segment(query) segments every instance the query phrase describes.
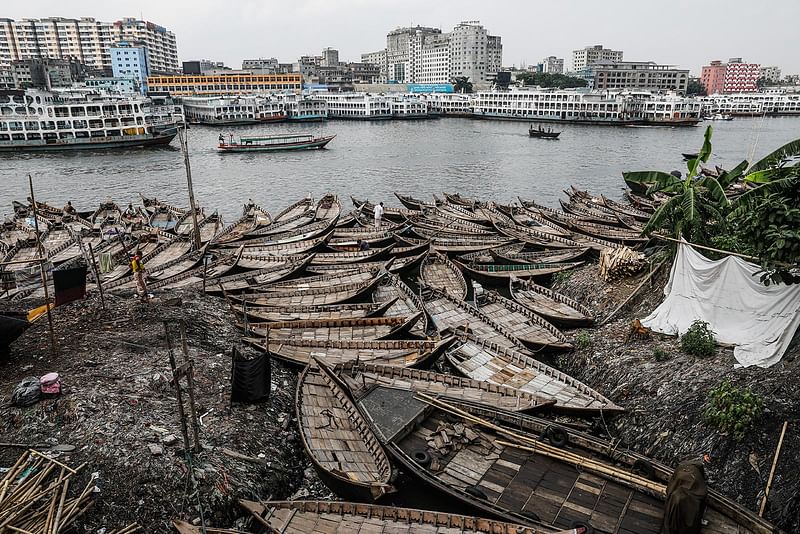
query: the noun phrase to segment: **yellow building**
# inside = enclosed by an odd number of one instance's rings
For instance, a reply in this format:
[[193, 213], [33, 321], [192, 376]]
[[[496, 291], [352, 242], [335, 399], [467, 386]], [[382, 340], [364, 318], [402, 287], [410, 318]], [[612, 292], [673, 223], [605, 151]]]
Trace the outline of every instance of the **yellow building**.
[[234, 73], [230, 74], [198, 75], [168, 75], [148, 76], [148, 92], [168, 92], [175, 96], [247, 94], [251, 94], [278, 91], [287, 91], [298, 92], [302, 91], [303, 77], [301, 73], [276, 74], [249, 74]]

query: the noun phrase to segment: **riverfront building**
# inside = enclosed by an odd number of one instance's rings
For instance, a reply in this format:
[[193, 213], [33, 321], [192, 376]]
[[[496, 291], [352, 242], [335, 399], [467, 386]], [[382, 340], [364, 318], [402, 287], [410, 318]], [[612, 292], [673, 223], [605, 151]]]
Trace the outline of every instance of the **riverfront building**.
[[302, 90], [303, 76], [299, 73], [254, 75], [256, 74], [240, 74], [197, 75], [176, 75], [172, 76], [158, 75], [149, 77], [147, 83], [150, 92], [167, 92], [174, 96], [186, 96], [203, 95], [210, 96], [266, 93], [276, 91], [283, 91], [298, 92]]
[[180, 72], [175, 35], [165, 28], [154, 23], [133, 18], [125, 18], [112, 23], [86, 17], [78, 19], [51, 17], [52, 18], [15, 20], [0, 17], [0, 67], [10, 65], [13, 61], [45, 58], [74, 59], [91, 68], [112, 73], [111, 46], [121, 41], [141, 41], [147, 50], [150, 67], [153, 72], [165, 73]]
[[626, 89], [657, 92], [674, 91], [685, 93], [689, 77], [689, 70], [678, 69], [672, 66], [657, 64], [653, 62], [618, 62], [602, 60], [593, 63], [584, 70], [589, 72], [590, 86], [596, 90], [621, 90]]
[[112, 68], [113, 78], [126, 78], [133, 79], [137, 85], [141, 94], [146, 94], [147, 90], [147, 79], [150, 74], [149, 63], [147, 49], [142, 42], [133, 43], [124, 41], [121, 41], [111, 48]]
[[769, 84], [777, 84], [781, 79], [781, 69], [776, 66], [761, 66], [759, 73], [759, 78], [763, 80]]
[[564, 59], [553, 56], [548, 56], [541, 61], [538, 65], [537, 71], [550, 74], [563, 74], [564, 70]]
[[726, 65], [717, 59], [701, 69], [701, 82], [709, 95], [716, 94], [725, 94], [747, 92], [755, 92], [757, 88], [757, 81], [761, 73], [761, 68], [759, 64], [742, 62], [742, 58], [731, 58]]
[[361, 59], [362, 63], [371, 64], [378, 67], [378, 77], [375, 83], [386, 83], [387, 79], [387, 53], [386, 49], [375, 52], [366, 53], [361, 55]]
[[579, 73], [591, 65], [599, 61], [621, 62], [623, 59], [623, 51], [617, 51], [604, 48], [603, 45], [595, 45], [593, 46], [588, 46], [582, 49], [574, 50], [572, 54], [572, 71]]
[[380, 67], [382, 80], [385, 72], [385, 80], [391, 83], [448, 83], [455, 77], [467, 77], [475, 84], [484, 84], [492, 81], [502, 65], [502, 45], [500, 37], [489, 35], [487, 30], [477, 21], [466, 21], [459, 24], [449, 33], [443, 33], [441, 29], [422, 26], [399, 28], [388, 33], [386, 48], [381, 51], [362, 54], [362, 61], [375, 64]]

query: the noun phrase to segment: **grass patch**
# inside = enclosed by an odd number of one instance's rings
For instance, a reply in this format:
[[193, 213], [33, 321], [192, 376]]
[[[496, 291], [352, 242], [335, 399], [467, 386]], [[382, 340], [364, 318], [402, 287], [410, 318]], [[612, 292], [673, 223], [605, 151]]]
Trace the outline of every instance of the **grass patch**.
[[576, 334], [574, 344], [577, 349], [581, 350], [588, 349], [592, 344], [592, 340], [588, 332], [583, 330]]
[[573, 270], [564, 270], [566, 271], [561, 271], [554, 273], [552, 278], [553, 284], [563, 284], [568, 282], [571, 278], [573, 274]]
[[653, 351], [653, 356], [656, 361], [661, 362], [669, 360], [670, 358], [669, 352], [659, 346], [656, 346]]
[[738, 388], [726, 380], [708, 393], [707, 404], [704, 414], [705, 420], [722, 432], [730, 434], [735, 440], [741, 440], [761, 416], [763, 409], [763, 399], [748, 388]]
[[680, 342], [682, 351], [688, 354], [703, 357], [713, 356], [716, 351], [716, 341], [712, 332], [709, 328], [709, 323], [699, 320], [695, 320], [681, 338]]

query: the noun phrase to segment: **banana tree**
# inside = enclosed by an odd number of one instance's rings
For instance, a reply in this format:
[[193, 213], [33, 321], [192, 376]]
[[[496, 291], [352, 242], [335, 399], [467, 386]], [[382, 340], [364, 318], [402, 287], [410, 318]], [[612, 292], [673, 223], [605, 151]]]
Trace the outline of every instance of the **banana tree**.
[[743, 181], [757, 186], [740, 196], [735, 201], [734, 216], [741, 216], [752, 204], [755, 199], [774, 193], [781, 193], [790, 192], [800, 187], [800, 164], [796, 161], [800, 153], [800, 138], [782, 146], [755, 163], [744, 173]]
[[711, 139], [713, 131], [710, 125], [705, 131], [703, 145], [696, 158], [687, 160], [687, 173], [685, 178], [661, 171], [638, 171], [622, 173], [626, 183], [636, 183], [648, 186], [646, 193], [648, 196], [658, 192], [666, 193], [671, 195], [653, 214], [643, 229], [643, 234], [649, 235], [656, 230], [667, 230], [676, 238], [691, 238], [693, 233], [700, 231], [710, 221], [720, 222], [724, 217], [723, 213], [731, 205], [724, 190], [739, 177], [748, 164], [745, 160], [730, 171], [726, 171], [717, 177], [705, 176], [697, 178], [702, 163], [707, 162], [711, 155], [712, 149]]

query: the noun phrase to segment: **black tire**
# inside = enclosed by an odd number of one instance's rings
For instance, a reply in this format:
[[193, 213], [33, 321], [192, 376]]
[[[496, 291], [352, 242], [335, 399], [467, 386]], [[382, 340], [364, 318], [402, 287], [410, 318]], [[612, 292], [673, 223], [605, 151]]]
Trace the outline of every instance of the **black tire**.
[[417, 450], [412, 453], [412, 457], [415, 462], [419, 465], [423, 467], [427, 467], [431, 462], [431, 458], [430, 454], [426, 451], [422, 450]]
[[578, 521], [573, 521], [570, 525], [570, 529], [576, 529], [583, 528], [583, 534], [594, 534], [595, 530], [588, 522]]
[[558, 427], [551, 426], [546, 429], [546, 436], [551, 445], [555, 447], [562, 448], [566, 446], [569, 442], [569, 436], [567, 432], [563, 429]]
[[475, 486], [468, 486], [465, 488], [465, 492], [472, 496], [485, 500], [489, 500], [487, 495], [479, 488]]
[[651, 462], [647, 460], [643, 459], [637, 459], [633, 464], [631, 469], [633, 473], [641, 476], [648, 479], [655, 480], [655, 469]]

